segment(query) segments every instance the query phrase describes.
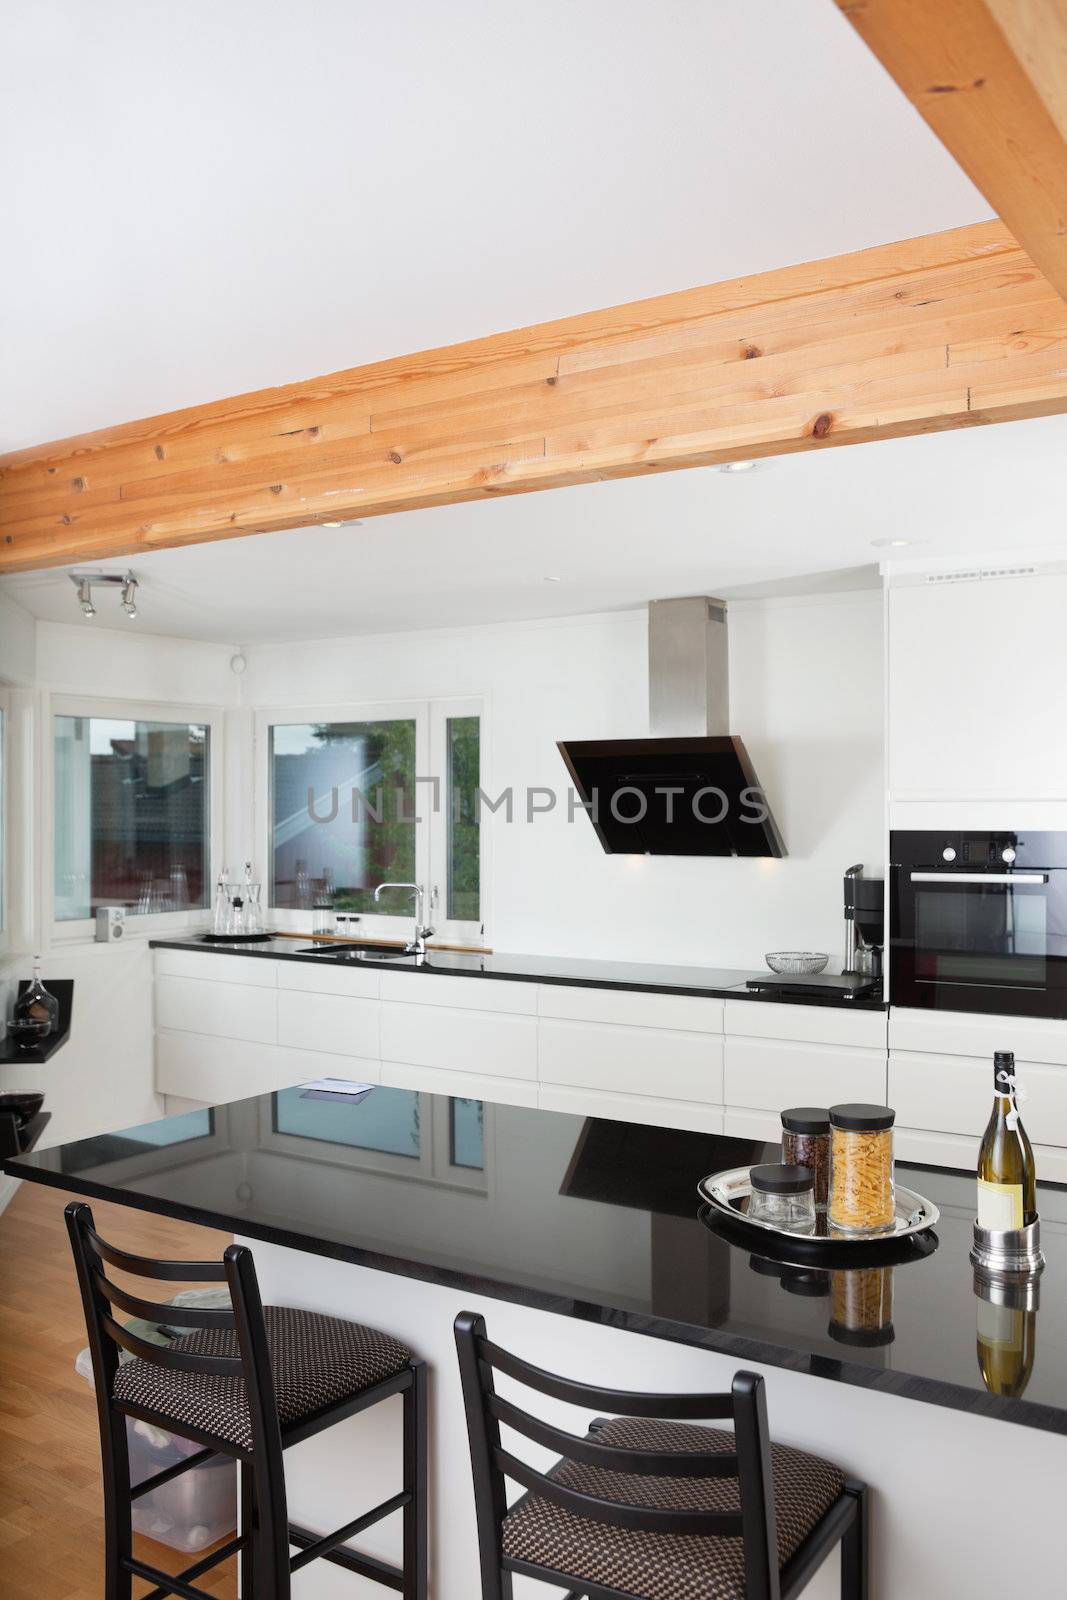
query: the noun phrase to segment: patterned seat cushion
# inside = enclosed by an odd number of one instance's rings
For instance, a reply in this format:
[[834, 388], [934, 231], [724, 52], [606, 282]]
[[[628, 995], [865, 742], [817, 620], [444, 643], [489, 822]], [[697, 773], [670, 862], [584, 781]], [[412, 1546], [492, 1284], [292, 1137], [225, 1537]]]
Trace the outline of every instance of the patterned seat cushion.
[[[363, 1391], [399, 1372], [413, 1358], [410, 1350], [391, 1337], [362, 1325], [319, 1314], [290, 1308], [265, 1307], [264, 1316], [277, 1404], [282, 1428]], [[121, 1364], [114, 1385], [114, 1398], [144, 1407], [182, 1424], [194, 1427], [247, 1451], [252, 1443], [244, 1379], [168, 1370], [139, 1358]], [[176, 1339], [170, 1348], [198, 1354], [232, 1356], [238, 1354], [235, 1332], [223, 1329], [199, 1330]]]
[[[611, 1526], [571, 1512], [531, 1492], [515, 1506], [503, 1523], [503, 1550], [505, 1557], [531, 1562], [648, 1600], [744, 1600], [744, 1559], [742, 1538], [660, 1534]], [[737, 1512], [739, 1508], [738, 1478], [676, 1478], [641, 1476], [562, 1460], [550, 1474], [561, 1484], [597, 1497], [651, 1507]], [[779, 1565], [784, 1565], [843, 1491], [844, 1474], [833, 1464], [791, 1448], [772, 1445], [772, 1465], [776, 1502]], [[620, 1418], [611, 1421], [591, 1435], [596, 1441], [620, 1447], [687, 1452], [735, 1449], [732, 1432], [652, 1420]]]

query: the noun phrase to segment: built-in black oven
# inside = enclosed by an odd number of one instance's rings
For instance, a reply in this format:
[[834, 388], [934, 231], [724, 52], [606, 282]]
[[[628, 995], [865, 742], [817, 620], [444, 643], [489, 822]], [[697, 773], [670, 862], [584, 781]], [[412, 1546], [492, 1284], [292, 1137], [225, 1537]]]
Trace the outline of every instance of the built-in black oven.
[[1067, 833], [941, 833], [898, 831], [891, 834], [889, 991], [891, 1003], [911, 1007], [1067, 1019]]

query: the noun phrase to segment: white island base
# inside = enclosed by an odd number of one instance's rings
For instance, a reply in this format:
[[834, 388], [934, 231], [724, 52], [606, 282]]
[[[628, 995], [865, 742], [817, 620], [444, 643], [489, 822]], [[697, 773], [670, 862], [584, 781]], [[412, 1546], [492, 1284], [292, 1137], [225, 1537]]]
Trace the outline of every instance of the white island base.
[[[250, 1240], [265, 1302], [292, 1305], [365, 1322], [404, 1340], [430, 1367], [430, 1600], [480, 1600], [478, 1554], [467, 1442], [452, 1330], [457, 1312], [473, 1308], [485, 1314], [492, 1338], [538, 1364], [598, 1385], [683, 1391], [726, 1389], [742, 1364], [765, 1374], [772, 1438], [830, 1457], [872, 1487], [871, 1600], [1060, 1600], [1066, 1593], [1064, 1527], [1067, 1516], [1067, 1437], [767, 1366], [613, 1328]], [[400, 1399], [392, 1399], [286, 1452], [290, 1518], [317, 1531], [337, 1527], [400, 1487]], [[321, 1561], [294, 1578], [295, 1600], [382, 1600], [383, 1588]], [[361, 1537], [360, 1547], [399, 1563], [400, 1532], [398, 1515]], [[840, 1578], [835, 1554], [806, 1591], [811, 1600], [838, 1600]], [[577, 1432], [584, 1420], [572, 1408], [523, 1392], [542, 1414]], [[516, 1577], [515, 1600], [540, 1600], [563, 1592]], [[524, 1445], [530, 1459], [543, 1466], [549, 1454]], [[515, 1388], [502, 1378], [501, 1393]]]

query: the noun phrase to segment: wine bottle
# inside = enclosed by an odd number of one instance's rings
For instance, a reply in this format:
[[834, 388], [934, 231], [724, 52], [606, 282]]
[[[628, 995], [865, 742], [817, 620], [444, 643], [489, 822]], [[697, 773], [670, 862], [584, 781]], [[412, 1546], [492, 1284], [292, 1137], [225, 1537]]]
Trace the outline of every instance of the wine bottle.
[[1035, 1182], [1035, 1162], [1030, 1142], [1020, 1120], [1016, 1102], [1015, 1062], [1013, 1052], [999, 1051], [994, 1054], [994, 1106], [980, 1146], [978, 1162], [978, 1225], [987, 1231], [1019, 1230], [1036, 1218]]
[[45, 987], [41, 979], [41, 956], [34, 956], [33, 975], [30, 985], [18, 996], [13, 1009], [14, 1022], [48, 1023], [48, 1034], [57, 1032], [59, 1019], [59, 1002]]
[[1015, 1397], [1022, 1396], [1032, 1374], [1036, 1347], [1036, 1310], [988, 1303], [980, 1299], [978, 1304], [977, 1325], [977, 1355], [979, 1368], [985, 1388], [993, 1394]]

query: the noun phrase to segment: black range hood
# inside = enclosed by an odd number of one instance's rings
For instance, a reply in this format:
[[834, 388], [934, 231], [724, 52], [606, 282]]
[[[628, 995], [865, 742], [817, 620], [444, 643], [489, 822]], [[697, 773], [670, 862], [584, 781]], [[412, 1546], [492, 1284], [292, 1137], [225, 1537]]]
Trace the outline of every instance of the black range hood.
[[723, 731], [728, 721], [728, 679], [725, 607], [721, 601], [698, 597], [651, 603], [649, 615], [650, 720], [655, 737], [623, 740], [561, 741], [558, 746], [577, 793], [606, 853], [700, 856], [783, 857], [787, 851], [742, 739]]

